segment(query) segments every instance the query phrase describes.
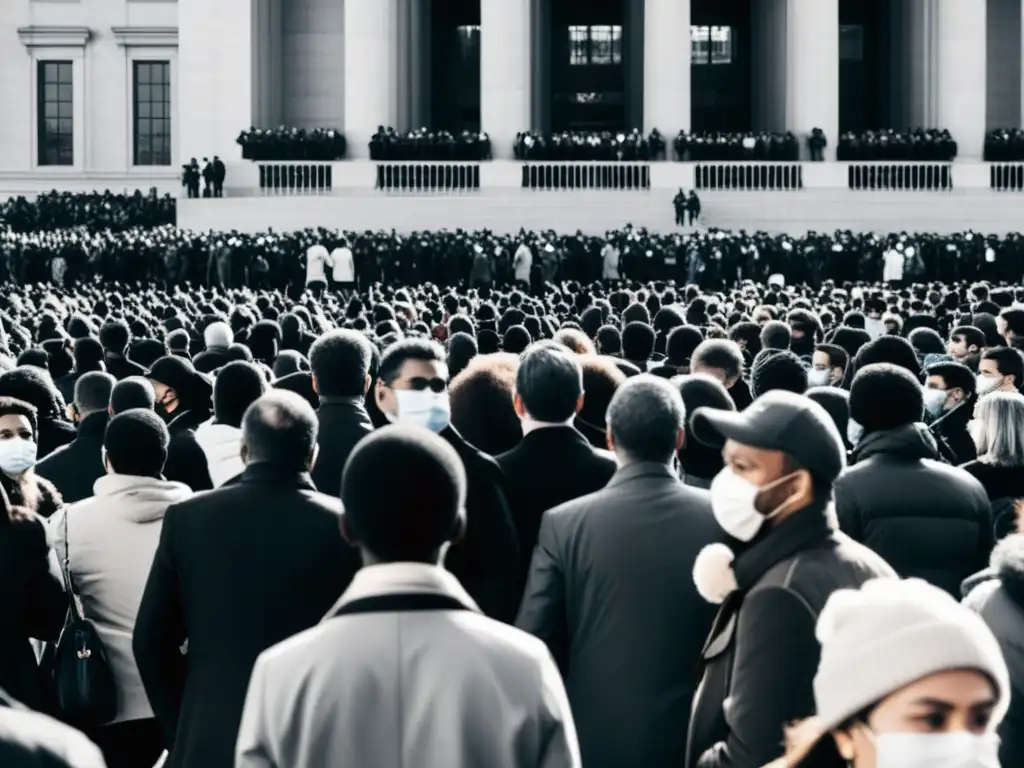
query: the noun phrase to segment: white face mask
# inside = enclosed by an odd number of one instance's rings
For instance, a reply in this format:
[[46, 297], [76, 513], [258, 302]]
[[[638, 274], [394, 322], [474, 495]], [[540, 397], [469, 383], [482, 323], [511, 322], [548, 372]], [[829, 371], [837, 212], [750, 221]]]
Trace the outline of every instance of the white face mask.
[[776, 515], [784, 508], [784, 504], [767, 516], [756, 510], [755, 501], [760, 492], [773, 488], [792, 477], [792, 473], [762, 487], [757, 486], [734, 473], [730, 468], [726, 466], [713, 480], [710, 489], [711, 503], [714, 516], [719, 524], [727, 534], [742, 542], [749, 542], [755, 537], [766, 520]]
[[848, 420], [847, 431], [847, 438], [851, 446], [856, 447], [863, 436], [864, 432], [864, 428], [857, 422], [851, 418]]
[[433, 432], [438, 433], [444, 430], [450, 423], [451, 414], [450, 409], [450, 404], [447, 392], [436, 393], [430, 390], [417, 390], [395, 389], [394, 392], [397, 404], [397, 411], [392, 420], [398, 423], [409, 424], [423, 427]]
[[820, 370], [811, 368], [808, 372], [808, 383], [809, 387], [815, 387], [826, 386], [829, 382], [829, 370]]
[[998, 389], [1001, 385], [1002, 381], [1002, 377], [993, 377], [982, 375], [978, 375], [976, 379], [976, 390], [979, 397], [983, 396]]
[[973, 734], [966, 731], [955, 731], [946, 733], [885, 733], [875, 735], [875, 768], [999, 768], [999, 740], [996, 734]]
[[37, 457], [37, 445], [33, 442], [19, 437], [6, 440], [0, 440], [0, 470], [9, 475], [16, 476], [24, 473], [35, 465]]
[[923, 391], [923, 399], [926, 412], [933, 418], [940, 416], [943, 412], [945, 403], [948, 393], [943, 390], [925, 388]]

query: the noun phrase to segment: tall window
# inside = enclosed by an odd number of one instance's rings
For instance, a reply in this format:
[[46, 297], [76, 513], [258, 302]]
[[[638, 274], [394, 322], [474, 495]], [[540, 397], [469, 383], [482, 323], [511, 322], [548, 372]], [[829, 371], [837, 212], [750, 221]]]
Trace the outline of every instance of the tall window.
[[39, 61], [38, 66], [37, 82], [38, 94], [38, 165], [71, 166], [74, 161], [73, 146], [74, 142], [73, 67], [71, 61]]
[[133, 74], [134, 136], [134, 164], [141, 166], [169, 166], [171, 162], [170, 65], [165, 61], [135, 61]]
[[569, 27], [569, 65], [617, 65], [622, 63], [622, 25], [607, 25], [581, 26], [575, 25]]
[[733, 60], [733, 37], [732, 28], [727, 26], [692, 26], [691, 31], [691, 54], [692, 64], [699, 65], [731, 64]]

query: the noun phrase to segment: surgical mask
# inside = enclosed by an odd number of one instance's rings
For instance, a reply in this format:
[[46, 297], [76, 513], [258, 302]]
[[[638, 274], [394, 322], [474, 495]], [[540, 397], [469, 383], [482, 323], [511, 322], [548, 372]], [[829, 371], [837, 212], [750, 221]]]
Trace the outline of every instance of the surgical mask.
[[923, 395], [924, 406], [926, 411], [930, 417], [936, 418], [943, 413], [945, 401], [948, 393], [943, 390], [924, 388]]
[[808, 372], [808, 383], [809, 387], [816, 387], [825, 386], [828, 384], [829, 376], [829, 370], [821, 370], [812, 368]]
[[964, 730], [942, 733], [885, 733], [875, 735], [875, 768], [999, 768], [999, 740], [996, 734], [974, 734]]
[[856, 446], [860, 441], [864, 433], [864, 427], [851, 418], [848, 420], [847, 431], [847, 439], [851, 446]]
[[783, 509], [785, 503], [768, 515], [764, 515], [756, 509], [755, 502], [759, 493], [772, 489], [795, 475], [794, 472], [761, 487], [757, 486], [734, 473], [730, 468], [726, 467], [713, 480], [710, 489], [712, 511], [717, 521], [726, 533], [742, 542], [749, 542], [756, 536], [766, 520], [774, 516]]
[[986, 395], [998, 389], [1001, 385], [1002, 377], [994, 377], [979, 375], [976, 378], [976, 390], [979, 397]]
[[423, 427], [438, 434], [449, 425], [451, 417], [450, 404], [447, 392], [436, 393], [430, 390], [418, 390], [396, 389], [394, 393], [397, 401], [397, 412], [394, 416], [394, 421], [405, 424], [410, 424]]
[[0, 440], [0, 470], [9, 475], [14, 476], [20, 475], [32, 468], [36, 464], [37, 456], [37, 445], [33, 442], [19, 437], [6, 440]]

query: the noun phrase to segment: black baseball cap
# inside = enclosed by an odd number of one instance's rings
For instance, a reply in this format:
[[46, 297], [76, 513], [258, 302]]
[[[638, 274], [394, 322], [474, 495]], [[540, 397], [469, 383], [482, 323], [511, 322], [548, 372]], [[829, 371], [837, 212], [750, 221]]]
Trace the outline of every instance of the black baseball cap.
[[210, 380], [196, 370], [191, 362], [178, 356], [166, 356], [155, 361], [148, 371], [143, 374], [146, 378], [163, 384], [179, 394], [186, 393], [191, 396], [212, 395], [212, 384]]
[[691, 417], [691, 431], [701, 443], [719, 449], [729, 440], [760, 449], [779, 451], [788, 455], [822, 481], [832, 483], [846, 467], [845, 445], [833, 421], [823, 407], [805, 396], [782, 390], [772, 390], [760, 397], [741, 413], [711, 408], [698, 408]]

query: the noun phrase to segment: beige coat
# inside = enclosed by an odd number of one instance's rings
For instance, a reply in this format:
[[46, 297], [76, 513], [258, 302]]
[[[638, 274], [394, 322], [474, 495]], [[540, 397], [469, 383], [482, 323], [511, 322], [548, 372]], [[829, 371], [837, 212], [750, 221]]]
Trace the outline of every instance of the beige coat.
[[[413, 766], [455, 768], [579, 768], [580, 760], [572, 716], [558, 671], [542, 642], [482, 615], [452, 574], [432, 566], [404, 563], [363, 568], [323, 623], [265, 651], [257, 661], [251, 677], [236, 748], [236, 768], [371, 766], [378, 768]], [[396, 596], [446, 600], [454, 608], [418, 610], [364, 609], [369, 603], [396, 600]]]

